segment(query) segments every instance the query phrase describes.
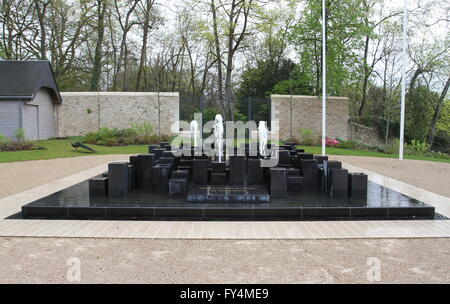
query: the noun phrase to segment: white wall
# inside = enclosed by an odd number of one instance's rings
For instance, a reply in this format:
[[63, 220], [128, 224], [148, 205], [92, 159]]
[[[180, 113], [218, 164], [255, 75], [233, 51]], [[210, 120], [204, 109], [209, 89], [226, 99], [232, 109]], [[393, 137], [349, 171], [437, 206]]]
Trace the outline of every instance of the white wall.
[[28, 105], [34, 105], [38, 106], [38, 118], [39, 130], [38, 135], [40, 140], [47, 139], [57, 136], [56, 127], [56, 118], [55, 105], [52, 100], [52, 97], [48, 90], [49, 89], [41, 88], [37, 93], [33, 101], [26, 103]]

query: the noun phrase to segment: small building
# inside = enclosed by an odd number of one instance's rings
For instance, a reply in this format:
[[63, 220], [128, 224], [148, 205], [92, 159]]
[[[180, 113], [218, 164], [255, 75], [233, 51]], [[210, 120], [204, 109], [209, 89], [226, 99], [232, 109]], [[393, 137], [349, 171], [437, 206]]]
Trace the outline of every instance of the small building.
[[11, 139], [16, 139], [15, 135], [18, 129], [24, 129], [26, 139], [31, 140], [39, 140], [52, 138], [57, 136], [57, 105], [62, 104], [60, 93], [49, 61], [0, 61], [0, 133]]

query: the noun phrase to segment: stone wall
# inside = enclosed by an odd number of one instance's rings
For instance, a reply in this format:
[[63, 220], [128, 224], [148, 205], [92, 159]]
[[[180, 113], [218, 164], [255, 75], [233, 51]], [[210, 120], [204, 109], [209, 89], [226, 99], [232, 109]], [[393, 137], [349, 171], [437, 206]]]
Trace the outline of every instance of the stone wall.
[[[322, 133], [322, 99], [314, 96], [300, 96], [280, 95], [272, 95], [271, 113], [272, 121], [279, 120], [279, 135], [280, 139], [287, 139], [291, 137], [290, 131], [292, 122], [292, 137], [298, 140], [302, 140], [300, 129], [302, 128], [312, 130], [315, 135], [319, 138]], [[331, 138], [339, 137], [345, 139], [349, 138], [348, 132], [349, 108], [348, 103], [349, 101], [347, 97], [329, 97], [327, 104], [327, 136]], [[292, 120], [291, 119], [291, 102], [292, 104]]]
[[375, 128], [369, 127], [359, 124], [351, 122], [349, 122], [349, 132], [348, 130], [349, 138], [352, 140], [368, 144], [377, 145], [381, 145], [385, 143]]
[[157, 135], [158, 129], [158, 115], [160, 112], [161, 134], [166, 134], [177, 133], [177, 130], [171, 130], [172, 124], [179, 120], [179, 93], [171, 93], [125, 92], [62, 92], [61, 94], [63, 101], [62, 105], [58, 106], [58, 136], [63, 137], [84, 135], [89, 132], [96, 131], [101, 127], [118, 128], [127, 128], [136, 123], [148, 122], [152, 124]]

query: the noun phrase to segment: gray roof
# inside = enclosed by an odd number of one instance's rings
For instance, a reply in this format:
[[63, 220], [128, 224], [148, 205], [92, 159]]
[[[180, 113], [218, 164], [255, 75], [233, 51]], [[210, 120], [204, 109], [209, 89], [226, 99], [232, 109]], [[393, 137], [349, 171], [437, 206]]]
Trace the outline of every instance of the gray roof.
[[49, 89], [55, 103], [61, 103], [62, 101], [59, 91], [50, 63], [47, 61], [0, 61], [0, 100], [17, 100], [26, 101], [33, 100], [36, 94], [41, 88], [45, 88]]

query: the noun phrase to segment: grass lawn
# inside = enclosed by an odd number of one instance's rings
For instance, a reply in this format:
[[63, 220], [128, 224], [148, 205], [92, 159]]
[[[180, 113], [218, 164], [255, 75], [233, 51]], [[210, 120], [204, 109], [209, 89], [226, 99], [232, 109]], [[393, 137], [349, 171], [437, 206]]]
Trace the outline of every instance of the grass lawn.
[[65, 139], [63, 140], [48, 140], [38, 141], [38, 145], [44, 149], [40, 150], [5, 152], [0, 152], [0, 162], [11, 162], [33, 160], [63, 158], [95, 155], [118, 154], [139, 154], [148, 152], [148, 146], [129, 146], [109, 147], [92, 145], [88, 145], [96, 150], [98, 153], [94, 153], [80, 149], [76, 150], [70, 145], [71, 141], [77, 141], [75, 140]]
[[[75, 157], [93, 155], [120, 154], [136, 154], [147, 153], [148, 149], [147, 146], [130, 146], [108, 147], [103, 146], [89, 145], [95, 149], [97, 153], [86, 152], [82, 149], [76, 150], [71, 147], [70, 142], [75, 140], [66, 139], [64, 140], [46, 140], [38, 142], [39, 146], [46, 149], [41, 150], [10, 152], [0, 152], [0, 162], [11, 162], [32, 160], [49, 159]], [[327, 148], [327, 155], [334, 155], [365, 156], [371, 157], [394, 158], [398, 158], [398, 155], [358, 150], [352, 150], [336, 148]], [[424, 156], [405, 156], [406, 159], [411, 159], [431, 161], [444, 162], [450, 163], [450, 159], [443, 159]], [[317, 146], [312, 147], [303, 147], [308, 153], [321, 154], [321, 147]]]

